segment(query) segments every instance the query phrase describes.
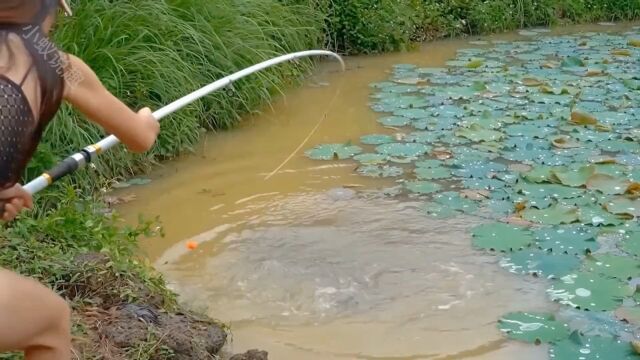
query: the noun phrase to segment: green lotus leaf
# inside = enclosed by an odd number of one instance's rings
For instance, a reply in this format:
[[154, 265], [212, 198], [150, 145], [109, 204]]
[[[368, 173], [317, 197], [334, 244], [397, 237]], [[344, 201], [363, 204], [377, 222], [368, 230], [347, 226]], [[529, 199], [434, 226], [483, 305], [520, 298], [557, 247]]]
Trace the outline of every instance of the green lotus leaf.
[[627, 173], [627, 167], [623, 165], [612, 163], [605, 163], [603, 164], [595, 164], [596, 169], [596, 173], [609, 175], [615, 177], [624, 177]]
[[372, 134], [374, 135], [368, 135], [362, 136], [359, 141], [363, 144], [370, 145], [379, 145], [387, 143], [391, 143], [395, 141], [395, 140], [392, 136], [388, 135]]
[[583, 166], [578, 169], [574, 169], [552, 170], [551, 173], [558, 181], [564, 185], [574, 187], [581, 187], [585, 185], [590, 177], [596, 172], [597, 168], [594, 166]]
[[511, 272], [521, 274], [532, 274], [538, 277], [543, 277], [548, 279], [561, 277], [570, 274], [580, 267], [581, 263], [580, 259], [576, 255], [562, 254], [553, 254], [546, 251], [536, 250], [532, 251], [526, 250], [522, 250], [508, 255], [500, 261], [500, 265]]
[[396, 177], [401, 176], [404, 172], [402, 168], [398, 167], [385, 165], [386, 166], [368, 165], [358, 167], [357, 172], [361, 175], [371, 177]]
[[580, 255], [597, 251], [600, 247], [596, 240], [597, 234], [594, 229], [585, 227], [573, 226], [551, 227], [543, 228], [535, 231], [535, 236], [537, 241], [536, 245], [539, 249], [557, 254]]
[[620, 196], [609, 199], [604, 205], [607, 211], [613, 214], [618, 215], [628, 215], [634, 217], [640, 217], [640, 199], [632, 199], [625, 197]]
[[347, 159], [352, 157], [362, 152], [361, 148], [357, 146], [341, 144], [327, 144], [323, 145], [319, 145], [310, 150], [305, 152], [306, 156], [312, 159], [317, 160], [322, 160]]
[[640, 256], [640, 233], [636, 232], [630, 232], [625, 235], [623, 240], [621, 243], [621, 248], [626, 252], [632, 255], [636, 256]]
[[559, 204], [556, 204], [546, 209], [536, 209], [532, 208], [524, 210], [522, 213], [522, 218], [529, 221], [542, 224], [549, 225], [571, 224], [579, 220], [579, 212], [577, 207], [568, 206]]
[[393, 114], [396, 116], [412, 119], [418, 119], [425, 118], [429, 117], [432, 113], [430, 110], [420, 109], [403, 109], [401, 110], [395, 111]]
[[586, 270], [600, 274], [609, 277], [616, 278], [623, 281], [629, 280], [629, 279], [640, 276], [640, 263], [637, 259], [625, 256], [621, 256], [605, 254], [600, 254], [588, 257], [585, 267]]
[[461, 197], [459, 193], [455, 192], [446, 192], [435, 195], [432, 200], [438, 203], [452, 209], [458, 211], [466, 213], [472, 213], [477, 210], [478, 206], [474, 201], [467, 199]]
[[426, 145], [418, 143], [389, 143], [380, 145], [376, 148], [376, 152], [386, 155], [396, 157], [416, 157], [424, 154], [430, 151], [430, 147]]
[[559, 199], [567, 199], [579, 197], [584, 195], [584, 190], [555, 184], [534, 184], [523, 181], [515, 185], [515, 190], [520, 194], [524, 195], [531, 198], [544, 198], [549, 197]]
[[454, 217], [462, 213], [445, 205], [437, 203], [426, 203], [421, 207], [421, 211], [430, 216], [439, 219], [445, 219]]
[[589, 273], [581, 272], [575, 274], [567, 275], [554, 281], [552, 287], [547, 290], [551, 300], [576, 308], [587, 311], [610, 311], [615, 309], [621, 305], [624, 297], [631, 296], [634, 292], [628, 285], [616, 279], [609, 278], [595, 273]]
[[504, 137], [503, 133], [495, 130], [491, 130], [483, 127], [483, 126], [474, 123], [467, 128], [460, 129], [455, 132], [456, 136], [463, 137], [475, 142], [490, 141], [495, 141], [500, 140]]
[[586, 183], [586, 186], [588, 189], [600, 191], [604, 194], [611, 195], [621, 194], [625, 193], [627, 189], [631, 183], [628, 179], [621, 177], [615, 177], [610, 175], [604, 174], [595, 174], [590, 177]]
[[411, 123], [411, 119], [401, 116], [392, 116], [388, 117], [385, 117], [378, 120], [378, 122], [385, 126], [398, 127], [406, 126]]
[[592, 225], [597, 226], [602, 226], [619, 225], [625, 222], [625, 217], [617, 215], [612, 214], [603, 209], [602, 207], [594, 205], [589, 206], [585, 206], [580, 208], [579, 215], [580, 222], [584, 224]]
[[443, 167], [427, 168], [419, 167], [415, 169], [415, 173], [418, 179], [422, 180], [426, 180], [445, 179], [451, 177], [451, 173], [449, 169]]
[[406, 188], [412, 192], [420, 194], [428, 194], [433, 193], [438, 191], [443, 187], [439, 184], [427, 181], [412, 181], [405, 184]]
[[425, 161], [420, 161], [415, 163], [415, 166], [419, 168], [426, 168], [430, 169], [434, 168], [438, 168], [444, 165], [443, 161], [437, 160], [423, 160]]
[[562, 61], [561, 66], [564, 67], [570, 68], [571, 67], [582, 67], [586, 66], [585, 62], [581, 59], [578, 57], [573, 56], [569, 56]]
[[557, 171], [566, 171], [565, 167], [540, 166], [539, 166], [534, 166], [530, 171], [523, 173], [523, 178], [533, 183], [538, 183], [551, 182], [554, 180], [553, 173]]
[[364, 165], [378, 165], [387, 163], [389, 161], [389, 157], [386, 155], [375, 153], [365, 153], [354, 156], [353, 159], [359, 162]]
[[544, 314], [518, 312], [504, 315], [498, 322], [499, 329], [509, 338], [525, 342], [538, 344], [559, 341], [568, 338], [570, 334], [569, 325], [556, 321], [552, 315]]
[[533, 234], [527, 229], [503, 223], [493, 223], [491, 224], [479, 225], [472, 230], [474, 246], [481, 249], [504, 252], [519, 250], [528, 246], [534, 242]]
[[554, 360], [602, 360], [606, 359], [627, 360], [637, 360], [639, 357], [629, 342], [625, 342], [614, 338], [606, 337], [584, 337], [575, 331], [568, 339], [553, 344], [549, 351], [550, 358]]

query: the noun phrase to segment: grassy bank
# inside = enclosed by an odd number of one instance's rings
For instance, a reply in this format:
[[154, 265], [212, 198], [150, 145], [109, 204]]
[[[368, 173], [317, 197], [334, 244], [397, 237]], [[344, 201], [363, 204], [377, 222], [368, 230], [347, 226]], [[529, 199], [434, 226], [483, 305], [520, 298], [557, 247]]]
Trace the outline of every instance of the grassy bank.
[[[238, 70], [283, 53], [327, 46], [345, 53], [371, 53], [404, 49], [419, 41], [444, 37], [502, 31], [522, 27], [575, 22], [611, 21], [637, 18], [640, 14], [640, 2], [636, 0], [253, 0], [221, 0], [209, 1], [187, 0], [93, 0], [73, 2], [76, 15], [72, 18], [62, 19], [55, 36], [62, 48], [83, 58], [91, 65], [110, 90], [133, 107], [149, 106], [156, 109], [206, 84]], [[95, 167], [81, 171], [53, 186], [37, 197], [37, 210], [8, 227], [0, 229], [0, 265], [37, 278], [68, 298], [76, 310], [76, 334], [82, 338], [90, 337], [92, 329], [81, 315], [98, 308], [133, 302], [153, 303], [169, 311], [176, 308], [175, 296], [167, 291], [162, 279], [138, 255], [136, 244], [138, 238], [156, 232], [158, 223], [142, 221], [138, 227], [125, 227], [116, 216], [108, 214], [101, 200], [102, 193], [111, 183], [148, 170], [156, 163], [188, 150], [197, 143], [202, 132], [232, 127], [242, 115], [253, 110], [299, 80], [311, 67], [313, 63], [304, 61], [294, 65], [281, 65], [237, 83], [232, 90], [219, 92], [163, 120], [161, 136], [156, 147], [148, 154], [134, 156], [120, 147], [101, 156]], [[103, 137], [103, 133], [70, 108], [64, 107], [48, 130], [25, 176], [28, 180], [69, 154]], [[170, 350], [156, 345], [151, 335], [145, 345], [160, 358], [172, 358]], [[89, 263], [78, 260], [86, 253], [107, 255], [110, 261]], [[125, 349], [129, 358], [138, 359], [144, 348]], [[86, 358], [102, 358], [90, 349]], [[96, 282], [108, 290], [95, 290]], [[94, 274], [104, 275], [96, 280]]]
[[405, 49], [415, 42], [455, 36], [491, 33], [536, 26], [547, 26], [568, 23], [581, 23], [601, 21], [615, 21], [637, 19], [640, 15], [640, 2], [636, 0], [340, 0], [291, 0], [300, 3], [310, 3], [328, 14], [329, 42], [335, 47], [349, 53], [371, 53]]

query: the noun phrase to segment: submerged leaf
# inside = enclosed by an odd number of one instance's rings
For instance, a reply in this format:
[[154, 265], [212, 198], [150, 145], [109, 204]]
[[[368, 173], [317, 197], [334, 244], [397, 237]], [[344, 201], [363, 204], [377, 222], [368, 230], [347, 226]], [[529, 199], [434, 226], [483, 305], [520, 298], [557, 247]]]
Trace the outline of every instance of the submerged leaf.
[[499, 329], [509, 338], [535, 344], [545, 343], [558, 341], [567, 338], [570, 334], [570, 330], [567, 324], [557, 322], [552, 315], [532, 313], [525, 313], [519, 312], [517, 313], [509, 313], [502, 317], [498, 322]]
[[412, 192], [420, 194], [427, 194], [436, 192], [440, 190], [442, 186], [439, 184], [427, 181], [415, 181], [411, 182], [408, 182], [405, 184], [406, 188]]
[[486, 141], [484, 142], [500, 140], [504, 137], [503, 133], [498, 131], [487, 129], [482, 126], [478, 124], [474, 123], [467, 128], [463, 128], [456, 131], [456, 136], [464, 137], [472, 141], [477, 142]]
[[578, 208], [559, 204], [557, 204], [545, 209], [527, 209], [522, 212], [522, 218], [529, 221], [549, 225], [569, 224], [576, 222], [579, 217]]
[[632, 346], [627, 342], [608, 337], [584, 337], [576, 331], [570, 338], [556, 343], [551, 348], [549, 352], [550, 356], [553, 360], [602, 360], [606, 359], [617, 360], [637, 360], [638, 356], [634, 352]]
[[551, 300], [579, 309], [589, 311], [608, 311], [613, 310], [620, 306], [624, 297], [632, 295], [633, 292], [630, 287], [616, 279], [607, 278], [599, 274], [582, 272], [577, 274], [567, 275], [553, 282], [553, 286], [547, 291], [550, 296]]
[[552, 176], [564, 185], [574, 187], [580, 187], [585, 185], [590, 177], [594, 174], [596, 170], [596, 166], [584, 166], [576, 170], [570, 169], [555, 170], [551, 170]]
[[610, 175], [602, 174], [595, 174], [590, 177], [587, 182], [586, 185], [587, 188], [593, 190], [598, 190], [604, 194], [611, 195], [624, 194], [631, 183], [632, 182], [625, 178], [617, 178]]
[[521, 274], [532, 274], [538, 277], [544, 277], [548, 279], [553, 278], [559, 278], [572, 272], [580, 266], [581, 262], [578, 256], [559, 253], [557, 254], [552, 254], [546, 251], [536, 250], [535, 251], [523, 250], [511, 254], [507, 256], [500, 261], [500, 265], [511, 272]]
[[474, 246], [482, 249], [505, 252], [519, 250], [530, 245], [534, 240], [533, 234], [529, 230], [516, 226], [500, 223], [495, 223], [477, 226], [472, 230]]
[[361, 147], [342, 144], [327, 144], [325, 145], [319, 145], [312, 149], [307, 151], [306, 154], [309, 158], [316, 160], [326, 160], [343, 159], [347, 159], [362, 152]]

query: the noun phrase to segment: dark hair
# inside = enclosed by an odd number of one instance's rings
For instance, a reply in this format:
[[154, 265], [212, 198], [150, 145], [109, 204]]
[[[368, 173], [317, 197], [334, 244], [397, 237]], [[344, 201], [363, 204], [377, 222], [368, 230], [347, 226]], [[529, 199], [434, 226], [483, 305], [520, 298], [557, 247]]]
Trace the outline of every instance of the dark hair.
[[[55, 16], [59, 6], [58, 0], [0, 0], [0, 49], [6, 49], [10, 55], [10, 64], [15, 61], [12, 50], [9, 44], [9, 35], [13, 33], [21, 36], [23, 44], [29, 53], [33, 66], [37, 73], [41, 95], [40, 116], [36, 120], [42, 128], [56, 113], [60, 104], [64, 88], [63, 74], [59, 67], [52, 64], [60, 64], [62, 55], [44, 32], [43, 25], [49, 16]], [[38, 42], [46, 42], [46, 51], [40, 51]]]

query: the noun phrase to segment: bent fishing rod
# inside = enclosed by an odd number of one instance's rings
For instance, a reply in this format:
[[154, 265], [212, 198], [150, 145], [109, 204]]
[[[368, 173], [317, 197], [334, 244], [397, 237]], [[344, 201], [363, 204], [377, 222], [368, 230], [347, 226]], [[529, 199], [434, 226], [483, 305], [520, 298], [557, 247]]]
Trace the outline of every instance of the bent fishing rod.
[[[154, 112], [153, 117], [158, 121], [203, 97], [223, 88], [228, 87], [238, 80], [267, 68], [274, 66], [281, 63], [294, 60], [305, 57], [316, 56], [327, 56], [335, 58], [340, 62], [343, 72], [345, 68], [344, 60], [334, 52], [323, 50], [309, 50], [284, 55], [265, 61], [242, 70], [212, 83], [177, 100]], [[23, 188], [32, 195], [46, 188], [56, 181], [70, 174], [92, 162], [100, 154], [121, 143], [116, 136], [112, 135], [107, 137], [95, 144], [86, 147], [80, 151], [66, 158], [51, 170], [47, 171], [24, 186]], [[0, 214], [4, 213], [4, 203], [0, 200]]]

